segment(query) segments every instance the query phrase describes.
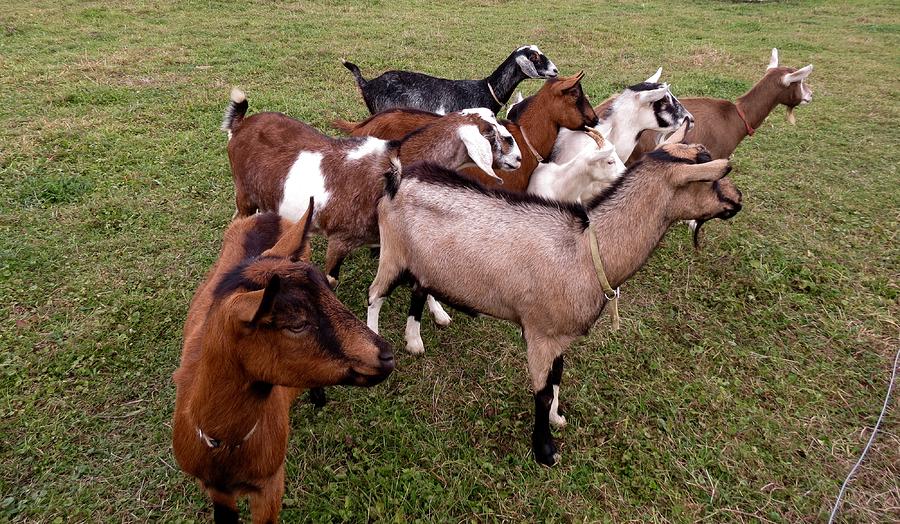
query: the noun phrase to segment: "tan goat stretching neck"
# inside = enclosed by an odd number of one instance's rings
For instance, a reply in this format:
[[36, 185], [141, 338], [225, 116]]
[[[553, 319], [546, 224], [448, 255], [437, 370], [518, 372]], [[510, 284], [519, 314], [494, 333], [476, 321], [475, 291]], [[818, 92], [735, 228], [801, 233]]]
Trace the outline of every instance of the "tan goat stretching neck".
[[[812, 90], [804, 83], [814, 66], [808, 65], [800, 69], [778, 66], [778, 50], [773, 47], [769, 65], [764, 75], [749, 91], [734, 102], [722, 99], [706, 98], [680, 98], [681, 103], [694, 117], [696, 125], [681, 136], [680, 143], [700, 143], [705, 145], [714, 159], [728, 158], [744, 138], [751, 135], [759, 128], [770, 113], [779, 105], [786, 106], [788, 119], [793, 125], [794, 121], [793, 111], [797, 106], [809, 103], [812, 99]], [[642, 154], [655, 148], [660, 141], [656, 133], [644, 131], [641, 135], [637, 145], [627, 163], [632, 164], [638, 160]]]
[[173, 376], [176, 387], [176, 403], [173, 424], [173, 448], [178, 464], [186, 473], [197, 478], [213, 502], [215, 522], [238, 522], [237, 497], [249, 495], [253, 522], [276, 522], [284, 489], [284, 464], [289, 434], [289, 411], [292, 400], [305, 388], [339, 384], [370, 386], [382, 381], [394, 367], [393, 355], [387, 343], [358, 320], [335, 296], [322, 273], [308, 260], [312, 201], [306, 214], [296, 225], [269, 212], [234, 221], [226, 232], [220, 256], [192, 300], [184, 330], [184, 343], [180, 366]]
[[458, 173], [429, 165], [415, 165], [401, 174], [389, 173], [386, 185], [387, 196], [379, 204], [381, 252], [377, 274], [369, 290], [369, 327], [377, 331], [379, 311], [386, 295], [404, 274], [412, 278], [414, 302], [429, 293], [449, 303], [521, 325], [526, 343], [528, 365], [535, 397], [535, 422], [532, 445], [537, 461], [550, 465], [556, 462], [556, 450], [548, 423], [564, 424], [557, 410], [564, 351], [572, 341], [588, 332], [607, 303], [592, 261], [588, 227], [596, 231], [603, 266], [612, 286], [619, 286], [642, 266], [671, 224], [677, 220], [729, 218], [740, 209], [741, 195], [726, 174], [731, 170], [727, 160], [709, 161], [709, 153], [700, 145], [672, 144], [652, 153], [586, 206], [549, 201], [538, 197], [488, 189]]

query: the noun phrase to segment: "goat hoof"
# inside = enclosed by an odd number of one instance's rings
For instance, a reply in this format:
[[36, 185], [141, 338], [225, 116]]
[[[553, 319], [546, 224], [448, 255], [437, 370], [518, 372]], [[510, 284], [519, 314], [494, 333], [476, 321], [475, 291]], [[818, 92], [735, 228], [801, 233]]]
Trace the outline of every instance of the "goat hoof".
[[419, 337], [419, 339], [407, 341], [406, 347], [406, 351], [411, 354], [416, 355], [423, 354], [425, 350], [423, 341]]
[[335, 289], [336, 288], [338, 284], [338, 280], [330, 275], [326, 275], [326, 279], [328, 284], [331, 288], [331, 289]]
[[567, 424], [566, 417], [558, 414], [554, 414], [550, 413], [549, 420], [550, 424], [557, 428], [564, 428]]
[[436, 315], [434, 318], [434, 323], [441, 327], [447, 327], [451, 322], [451, 317], [445, 313], [442, 315]]
[[541, 464], [550, 467], [554, 466], [559, 461], [560, 457], [555, 444], [552, 439], [543, 443], [537, 443], [533, 444], [533, 451], [536, 461]]
[[309, 390], [309, 398], [311, 403], [317, 408], [321, 409], [326, 405], [327, 401], [327, 396], [324, 388], [317, 387], [319, 388], [313, 388]]

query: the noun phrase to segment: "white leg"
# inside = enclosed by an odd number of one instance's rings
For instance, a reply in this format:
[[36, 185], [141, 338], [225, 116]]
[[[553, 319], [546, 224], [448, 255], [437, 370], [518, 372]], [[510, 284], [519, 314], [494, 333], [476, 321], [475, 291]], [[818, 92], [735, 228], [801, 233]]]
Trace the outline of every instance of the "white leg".
[[333, 277], [330, 275], [326, 275], [326, 280], [329, 285], [333, 290], [336, 286], [338, 281]]
[[697, 227], [697, 221], [693, 220], [687, 220], [689, 221], [685, 221], [691, 232], [695, 231]]
[[424, 344], [421, 338], [420, 331], [420, 322], [416, 320], [413, 316], [408, 316], [405, 332], [406, 350], [411, 354], [420, 354], [424, 353]]
[[371, 298], [367, 311], [367, 324], [370, 330], [378, 334], [379, 315], [381, 307], [384, 301], [384, 297], [380, 297], [373, 300]]
[[446, 326], [450, 324], [451, 318], [445, 311], [439, 302], [434, 299], [431, 295], [428, 295], [426, 300], [428, 308], [434, 318], [435, 323], [441, 326]]
[[557, 428], [561, 428], [566, 426], [567, 422], [564, 416], [559, 415], [558, 411], [559, 401], [559, 393], [560, 387], [557, 385], [553, 385], [553, 397], [549, 414], [549, 420], [550, 424]]

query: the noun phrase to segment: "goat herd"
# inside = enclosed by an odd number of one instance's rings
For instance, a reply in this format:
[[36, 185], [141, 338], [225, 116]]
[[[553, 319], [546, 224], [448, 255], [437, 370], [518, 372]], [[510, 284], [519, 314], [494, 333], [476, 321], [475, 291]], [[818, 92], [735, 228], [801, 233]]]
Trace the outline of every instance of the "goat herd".
[[[673, 222], [693, 220], [694, 240], [704, 220], [729, 218], [741, 210], [741, 193], [729, 178], [729, 154], [781, 103], [793, 123], [793, 108], [812, 99], [805, 81], [813, 66], [796, 69], [779, 66], [776, 48], [763, 78], [735, 102], [707, 98], [677, 99], [659, 78], [661, 71], [592, 108], [580, 84], [583, 74], [561, 78], [555, 65], [534, 45], [517, 48], [490, 76], [481, 80], [446, 80], [408, 71], [391, 71], [371, 80], [364, 79], [358, 67], [346, 61], [372, 116], [361, 123], [334, 121], [351, 138], [332, 138], [279, 112], [245, 116], [249, 105], [243, 92], [233, 89], [223, 124], [236, 192], [236, 218], [226, 230], [219, 258], [193, 297], [187, 318], [180, 366], [174, 375], [177, 391], [173, 428], [173, 448], [181, 469], [197, 478], [213, 501], [215, 522], [238, 520], [236, 497], [248, 495], [254, 522], [277, 521], [282, 499], [291, 401], [302, 391], [334, 384], [377, 385], [396, 365], [390, 347], [378, 334], [379, 311], [386, 297], [401, 282], [413, 286], [405, 335], [408, 352], [424, 352], [419, 323], [426, 304], [440, 326], [451, 322], [439, 301], [518, 324], [525, 340], [535, 406], [532, 448], [537, 462], [552, 466], [559, 458], [549, 427], [567, 424], [557, 407], [565, 349], [590, 329], [609, 301], [616, 325], [618, 287], [642, 266]], [[369, 289], [367, 325], [357, 318], [334, 295], [342, 261], [353, 249], [380, 244], [378, 271]], [[526, 78], [547, 79], [536, 95], [515, 102], [502, 122], [494, 118]], [[310, 234], [318, 232], [328, 237], [324, 274], [310, 262]]]

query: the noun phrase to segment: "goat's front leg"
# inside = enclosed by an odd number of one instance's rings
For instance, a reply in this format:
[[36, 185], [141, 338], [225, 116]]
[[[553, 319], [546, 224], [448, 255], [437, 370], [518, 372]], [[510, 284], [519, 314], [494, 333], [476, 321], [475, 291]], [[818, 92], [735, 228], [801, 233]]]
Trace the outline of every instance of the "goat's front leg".
[[552, 388], [553, 395], [549, 413], [549, 420], [550, 424], [557, 428], [561, 428], [566, 426], [567, 422], [564, 416], [559, 413], [559, 396], [560, 386], [563, 369], [563, 355], [560, 355], [554, 359], [549, 376], [548, 381]]
[[551, 367], [553, 360], [557, 355], [553, 353], [550, 345], [529, 340], [527, 350], [528, 365], [534, 393], [535, 415], [532, 439], [532, 447], [535, 458], [539, 463], [552, 467], [559, 459], [557, 448], [552, 436], [549, 422], [554, 393], [553, 384], [551, 378]]
[[353, 247], [350, 243], [335, 237], [329, 237], [326, 252], [325, 270], [326, 274], [326, 279], [333, 290], [337, 285], [341, 266], [347, 255], [349, 254]]
[[414, 354], [420, 354], [424, 353], [424, 344], [421, 338], [420, 330], [421, 318], [423, 312], [426, 299], [426, 295], [418, 284], [414, 284], [411, 293], [411, 297], [405, 332], [406, 348], [407, 352]]
[[253, 524], [269, 523], [273, 524], [277, 522], [282, 506], [282, 500], [284, 492], [284, 463], [273, 476], [266, 480], [260, 491], [250, 493], [250, 504], [251, 516]]
[[207, 491], [213, 502], [213, 519], [216, 524], [236, 524], [240, 522], [239, 513], [238, 511], [236, 497], [232, 494], [225, 493], [208, 487]]

